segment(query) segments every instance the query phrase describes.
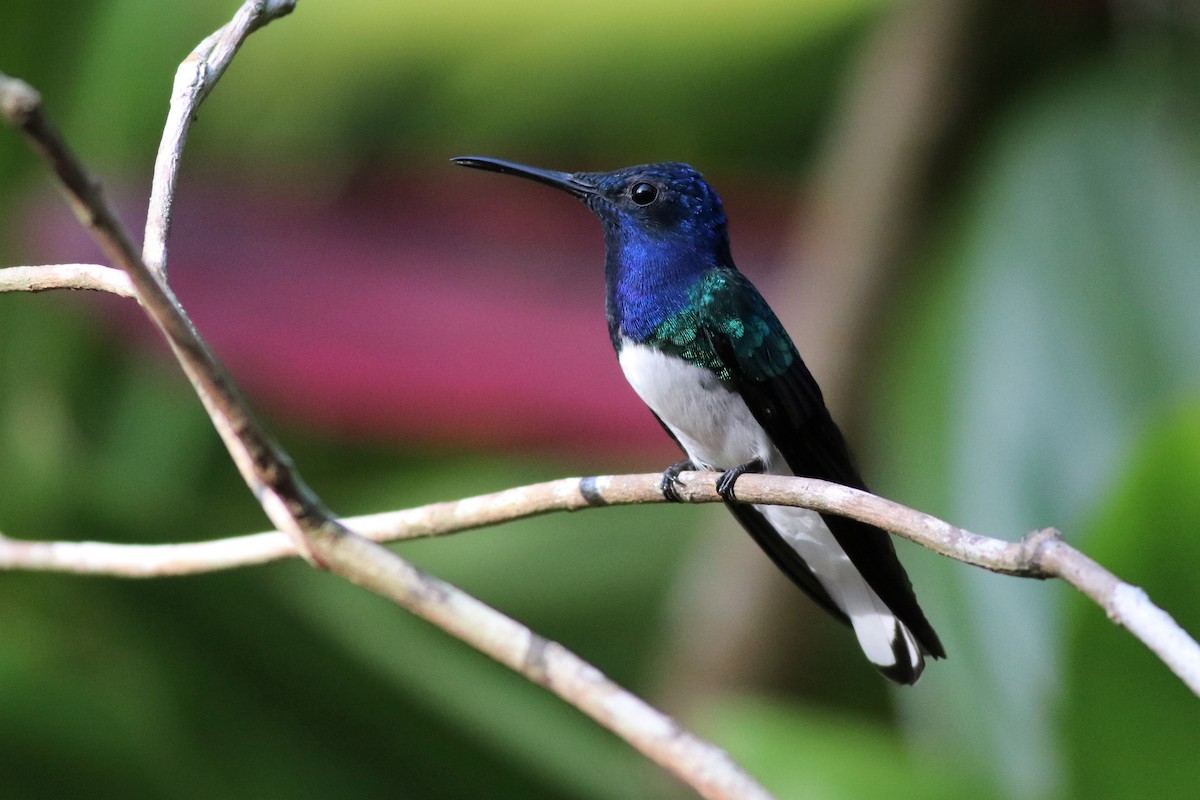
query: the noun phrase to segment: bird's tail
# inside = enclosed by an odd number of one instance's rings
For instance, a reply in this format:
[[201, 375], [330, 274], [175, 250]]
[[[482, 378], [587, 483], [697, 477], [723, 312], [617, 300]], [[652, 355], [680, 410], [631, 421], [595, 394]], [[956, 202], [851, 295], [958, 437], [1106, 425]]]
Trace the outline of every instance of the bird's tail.
[[[914, 684], [924, 670], [924, 651], [908, 627], [898, 619], [850, 561], [818, 513], [799, 508], [754, 506], [798, 555], [807, 573], [819, 583], [824, 595], [836, 608], [835, 615], [849, 622], [867, 659], [887, 678], [901, 684]], [[822, 600], [793, 575], [793, 579], [817, 599]], [[789, 575], [800, 570], [785, 570]]]
[[860, 645], [867, 658], [884, 676], [897, 683], [909, 685], [914, 684], [920, 677], [924, 668], [924, 657], [921, 648], [908, 628], [893, 614], [864, 582], [861, 587], [865, 596], [851, 600], [843, 594], [841, 600], [848, 601], [845, 609]]

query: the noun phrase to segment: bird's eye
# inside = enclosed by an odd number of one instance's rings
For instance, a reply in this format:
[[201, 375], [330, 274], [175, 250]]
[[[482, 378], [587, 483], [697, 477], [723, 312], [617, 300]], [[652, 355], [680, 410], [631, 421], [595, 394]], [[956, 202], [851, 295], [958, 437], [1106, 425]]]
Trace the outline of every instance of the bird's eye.
[[629, 193], [632, 200], [636, 205], [644, 207], [649, 205], [655, 201], [658, 197], [659, 191], [654, 185], [644, 182], [639, 182], [633, 186]]

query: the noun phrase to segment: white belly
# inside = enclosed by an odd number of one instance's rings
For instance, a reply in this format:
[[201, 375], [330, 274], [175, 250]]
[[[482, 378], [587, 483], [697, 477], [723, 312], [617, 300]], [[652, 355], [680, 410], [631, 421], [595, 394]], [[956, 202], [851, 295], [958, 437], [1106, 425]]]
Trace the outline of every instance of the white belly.
[[775, 472], [783, 466], [781, 458], [741, 397], [724, 387], [711, 372], [654, 349], [627, 341], [620, 352], [619, 361], [626, 378], [634, 390], [671, 431], [696, 466], [723, 471], [760, 457], [767, 466], [767, 471]]
[[[788, 475], [792, 473], [742, 398], [722, 385], [709, 371], [645, 346], [627, 342], [620, 353], [619, 361], [627, 379], [636, 392], [674, 434], [692, 462], [701, 468], [724, 471], [758, 458], [762, 458], [768, 473]], [[793, 547], [800, 551], [818, 575], [831, 573], [849, 561], [818, 514], [807, 509], [755, 506], [767, 516]]]

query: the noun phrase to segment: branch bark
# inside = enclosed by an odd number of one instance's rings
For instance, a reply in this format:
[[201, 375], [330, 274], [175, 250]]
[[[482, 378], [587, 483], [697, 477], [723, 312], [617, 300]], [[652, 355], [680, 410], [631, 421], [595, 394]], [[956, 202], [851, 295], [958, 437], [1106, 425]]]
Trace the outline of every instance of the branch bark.
[[[1134, 634], [1200, 697], [1200, 645], [1139, 588], [1123, 581], [1064, 540], [1056, 529], [1037, 530], [1014, 542], [978, 535], [932, 516], [866, 492], [811, 478], [747, 474], [738, 479], [736, 493], [741, 502], [795, 506], [842, 515], [875, 525], [950, 558], [998, 573], [1027, 578], [1063, 580], [1099, 605], [1112, 620]], [[573, 511], [597, 507], [665, 502], [659, 488], [660, 474], [644, 474], [562, 479], [449, 502], [341, 520], [346, 527], [377, 543], [453, 534], [558, 511]], [[286, 536], [276, 531], [204, 542], [152, 545], [20, 541], [0, 537], [0, 570], [43, 570], [140, 578], [198, 573], [264, 563], [298, 554]], [[688, 472], [681, 475], [680, 497], [689, 502], [722, 502], [714, 487], [718, 473]]]
[[296, 0], [254, 0], [243, 4], [229, 22], [201, 42], [178, 67], [174, 80], [168, 115], [157, 154], [143, 244], [143, 259], [152, 271], [165, 278], [167, 268], [168, 246], [180, 158], [196, 110], [220, 78], [247, 37], [256, 30], [294, 10]]
[[14, 291], [37, 292], [58, 289], [68, 289], [105, 291], [125, 297], [136, 298], [136, 293], [127, 274], [114, 268], [93, 264], [57, 264], [54, 265], [0, 267], [0, 292]]

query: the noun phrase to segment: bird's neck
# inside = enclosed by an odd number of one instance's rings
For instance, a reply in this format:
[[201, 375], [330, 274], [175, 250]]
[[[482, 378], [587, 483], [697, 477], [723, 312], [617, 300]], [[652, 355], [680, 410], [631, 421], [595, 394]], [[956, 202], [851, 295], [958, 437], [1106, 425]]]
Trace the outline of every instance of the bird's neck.
[[622, 337], [641, 343], [652, 339], [655, 331], [664, 321], [686, 310], [693, 303], [696, 285], [715, 269], [730, 268], [727, 248], [704, 247], [693, 238], [653, 236], [637, 231], [617, 231], [606, 235], [606, 275], [608, 324], [615, 346]]

